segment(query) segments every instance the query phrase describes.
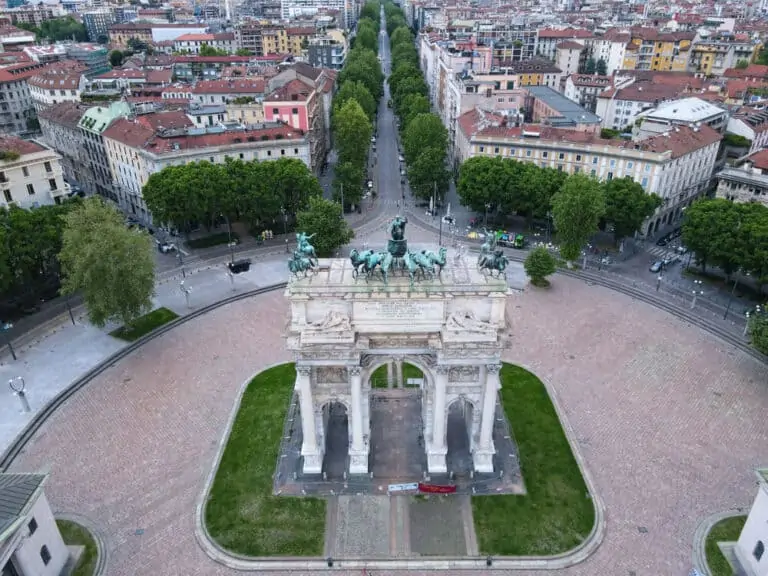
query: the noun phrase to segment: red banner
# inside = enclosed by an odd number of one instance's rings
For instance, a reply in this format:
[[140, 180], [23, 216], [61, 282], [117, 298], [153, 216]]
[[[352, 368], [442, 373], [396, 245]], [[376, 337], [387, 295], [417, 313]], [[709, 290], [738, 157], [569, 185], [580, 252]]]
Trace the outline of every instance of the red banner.
[[446, 494], [455, 493], [457, 489], [455, 485], [434, 485], [423, 483], [419, 483], [418, 486], [419, 492], [429, 493]]

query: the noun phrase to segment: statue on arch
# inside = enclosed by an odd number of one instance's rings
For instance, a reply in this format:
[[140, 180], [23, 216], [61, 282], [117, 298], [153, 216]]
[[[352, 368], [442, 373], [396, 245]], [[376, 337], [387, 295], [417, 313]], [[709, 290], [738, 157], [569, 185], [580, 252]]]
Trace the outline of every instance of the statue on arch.
[[303, 232], [299, 232], [296, 234], [297, 246], [297, 251], [304, 256], [305, 256], [315, 265], [317, 265], [317, 256], [314, 247], [309, 242], [316, 234], [308, 235]]

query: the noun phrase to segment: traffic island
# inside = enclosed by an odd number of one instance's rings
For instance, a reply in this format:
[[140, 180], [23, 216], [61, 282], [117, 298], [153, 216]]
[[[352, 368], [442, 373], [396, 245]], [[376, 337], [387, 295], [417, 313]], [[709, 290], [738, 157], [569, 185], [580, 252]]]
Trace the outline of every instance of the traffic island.
[[112, 336], [131, 343], [159, 327], [172, 321], [179, 317], [177, 314], [165, 307], [160, 307], [138, 318], [129, 324], [113, 330], [110, 334]]
[[520, 464], [527, 491], [525, 495], [477, 496], [472, 499], [472, 509], [479, 548], [481, 555], [504, 556], [549, 556], [563, 554], [581, 545], [592, 534], [595, 523], [595, 505], [545, 385], [533, 374], [522, 368], [505, 363], [501, 371], [501, 402], [519, 451]]
[[209, 535], [220, 547], [235, 554], [254, 557], [297, 556], [321, 556], [325, 537], [326, 501], [320, 498], [279, 496], [273, 495], [273, 477], [280, 447], [285, 416], [293, 395], [296, 372], [293, 364], [283, 364], [262, 372], [252, 379], [245, 389], [205, 505], [204, 523]]
[[89, 530], [80, 524], [70, 520], [58, 519], [56, 522], [57, 526], [66, 545], [79, 551], [79, 556], [72, 558], [72, 565], [65, 566], [64, 572], [70, 576], [95, 576], [97, 573], [97, 569], [99, 557], [99, 550], [95, 539]]

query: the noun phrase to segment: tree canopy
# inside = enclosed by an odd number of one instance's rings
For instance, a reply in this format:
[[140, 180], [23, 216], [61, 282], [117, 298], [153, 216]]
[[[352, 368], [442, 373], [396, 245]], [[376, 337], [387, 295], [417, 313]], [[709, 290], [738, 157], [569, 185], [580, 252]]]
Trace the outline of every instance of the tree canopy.
[[552, 199], [552, 213], [563, 257], [569, 261], [575, 260], [591, 235], [598, 230], [598, 224], [605, 211], [605, 198], [601, 183], [594, 178], [579, 173], [570, 176]]
[[216, 48], [207, 44], [208, 43], [203, 43], [200, 47], [199, 52], [199, 56], [226, 56], [230, 54], [225, 50]]
[[534, 285], [543, 286], [548, 284], [546, 278], [556, 271], [556, 262], [554, 258], [546, 248], [539, 246], [531, 251], [524, 262], [524, 269]]
[[362, 48], [375, 52], [378, 52], [378, 28], [373, 22], [373, 21], [367, 18], [363, 18], [358, 22], [358, 26], [354, 44], [355, 47]]
[[317, 179], [300, 160], [293, 158], [281, 158], [275, 161], [259, 162], [228, 159], [225, 164], [215, 164], [205, 161], [169, 166], [151, 175], [143, 189], [143, 196], [156, 222], [170, 224], [181, 230], [189, 230], [193, 223], [210, 226], [224, 216], [234, 220], [241, 219], [256, 227], [272, 223], [280, 216], [282, 210], [294, 217], [298, 211], [305, 209], [310, 197], [322, 195], [322, 190]]
[[366, 114], [371, 122], [375, 120], [377, 104], [373, 97], [363, 83], [354, 81], [348, 81], [341, 86], [334, 98], [334, 109], [338, 109], [350, 99], [354, 99], [360, 106]]
[[624, 238], [631, 236], [640, 229], [644, 221], [653, 214], [657, 207], [661, 205], [661, 198], [654, 194], [650, 195], [646, 193], [644, 188], [630, 177], [610, 180], [604, 184], [606, 207], [604, 219], [612, 224], [613, 228], [614, 239], [617, 243]]
[[100, 327], [111, 321], [129, 324], [151, 308], [154, 285], [154, 263], [151, 237], [146, 232], [126, 227], [123, 216], [115, 209], [105, 204], [99, 197], [88, 199], [64, 217], [65, 223], [60, 259], [63, 273], [62, 293], [67, 294], [82, 292], [90, 322]]
[[39, 35], [54, 42], [74, 39], [76, 41], [83, 42], [88, 40], [88, 38], [85, 26], [70, 16], [58, 18], [44, 21], [41, 25]]
[[354, 238], [354, 232], [344, 219], [340, 204], [318, 197], [312, 197], [309, 202], [307, 210], [300, 212], [297, 219], [297, 228], [303, 232], [315, 235], [311, 241], [318, 255], [323, 257], [331, 256], [338, 248], [347, 244]]

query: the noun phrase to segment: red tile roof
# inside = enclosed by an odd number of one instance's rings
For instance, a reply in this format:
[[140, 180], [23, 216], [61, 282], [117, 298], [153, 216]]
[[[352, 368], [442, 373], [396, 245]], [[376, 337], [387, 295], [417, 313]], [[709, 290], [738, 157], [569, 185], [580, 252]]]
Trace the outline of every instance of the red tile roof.
[[0, 69], [0, 82], [12, 82], [26, 79], [38, 73], [45, 65], [34, 62], [23, 62], [25, 63], [14, 64]]
[[745, 69], [730, 68], [724, 71], [724, 76], [728, 78], [764, 78], [768, 79], [768, 66], [755, 64], [751, 64]]
[[173, 75], [173, 70], [169, 69], [162, 70], [146, 70], [146, 84], [168, 84], [171, 82]]
[[44, 151], [47, 149], [36, 143], [18, 138], [10, 135], [0, 134], [0, 152], [13, 151], [18, 153], [21, 155], [31, 154]]
[[117, 69], [117, 68], [95, 76], [96, 81], [97, 80], [126, 79], [132, 79], [141, 80], [145, 79], [145, 71], [134, 69]]
[[747, 157], [747, 161], [751, 162], [755, 168], [763, 170], [768, 170], [768, 150], [761, 150], [752, 154]]
[[215, 38], [213, 34], [200, 34], [190, 33], [188, 34], [184, 34], [176, 38], [174, 42], [212, 42]]
[[585, 47], [577, 41], [567, 40], [557, 44], [556, 49], [565, 50], [581, 50]]
[[560, 38], [566, 39], [567, 38], [590, 38], [594, 36], [590, 31], [581, 29], [568, 28], [566, 29], [542, 29], [538, 31], [538, 37], [541, 38], [555, 39]]
[[314, 90], [311, 87], [306, 85], [305, 83], [297, 79], [293, 79], [271, 93], [265, 97], [265, 102], [268, 101], [270, 102], [279, 101], [283, 102], [288, 101], [306, 101]]
[[172, 111], [160, 112], [152, 114], [141, 115], [136, 118], [136, 122], [141, 125], [150, 130], [157, 131], [163, 129], [175, 129], [192, 127], [194, 125], [185, 112], [177, 110]]
[[217, 80], [200, 81], [189, 87], [189, 92], [197, 94], [263, 94], [266, 89], [266, 81], [260, 78], [243, 78], [239, 79]]
[[573, 85], [585, 87], [603, 87], [607, 88], [612, 86], [613, 78], [612, 76], [593, 75], [583, 74], [573, 74], [569, 77]]

